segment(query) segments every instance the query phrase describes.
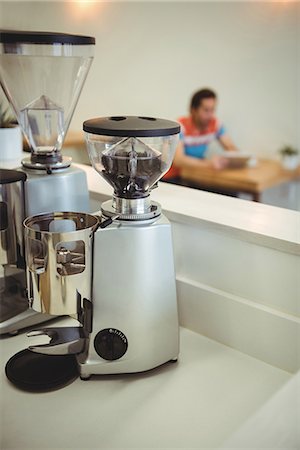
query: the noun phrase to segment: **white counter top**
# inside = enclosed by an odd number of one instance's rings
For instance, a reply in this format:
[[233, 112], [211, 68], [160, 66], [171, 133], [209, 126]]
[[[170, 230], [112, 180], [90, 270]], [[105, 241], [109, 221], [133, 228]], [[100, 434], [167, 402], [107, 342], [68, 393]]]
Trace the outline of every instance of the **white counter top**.
[[[179, 363], [167, 365], [155, 371], [144, 374], [127, 376], [95, 377], [85, 382], [78, 380], [61, 390], [46, 394], [31, 394], [17, 390], [7, 380], [4, 373], [5, 364], [12, 355], [28, 346], [31, 342], [24, 334], [0, 340], [1, 354], [1, 370], [0, 449], [10, 449], [122, 449], [229, 448], [269, 448], [300, 449], [299, 407], [300, 403], [300, 372], [293, 375], [183, 328], [181, 332], [181, 351]], [[182, 324], [204, 333], [202, 318], [213, 337], [263, 359], [275, 353], [288, 353], [292, 359], [297, 354], [295, 340], [299, 334], [290, 318], [283, 317], [279, 311], [261, 307], [260, 302], [268, 304], [268, 298], [260, 298], [261, 293], [270, 292], [270, 283], [265, 286], [257, 283], [263, 275], [264, 261], [271, 261], [271, 255], [264, 255], [246, 242], [257, 243], [267, 252], [273, 252], [268, 247], [284, 251], [284, 255], [275, 255], [285, 260], [273, 270], [276, 277], [294, 264], [295, 254], [300, 253], [300, 213], [167, 184], [161, 183], [158, 189], [153, 191], [152, 198], [161, 203], [166, 214], [176, 227], [184, 228], [184, 234], [177, 234], [177, 241], [186, 242], [184, 238], [194, 224], [194, 242], [199, 243], [198, 228], [204, 236], [215, 230], [214, 242], [218, 249], [215, 253], [217, 260], [213, 258], [213, 245], [209, 244], [205, 258], [214, 268], [216, 280], [197, 278], [205, 275], [205, 270], [194, 271], [179, 262], [179, 275], [189, 275], [186, 292], [179, 285], [179, 302]], [[217, 285], [222, 279], [217, 272], [220, 255], [217, 239], [219, 231], [239, 244], [254, 248], [255, 259], [249, 249], [236, 250], [237, 254], [248, 251], [258, 269], [258, 276], [254, 270], [252, 286], [258, 286], [256, 291], [234, 291], [236, 285], [232, 280], [228, 293], [226, 285]], [[86, 171], [93, 204], [111, 197], [112, 189], [90, 166], [80, 166]], [[232, 242], [222, 242], [224, 252], [232, 252]], [[285, 286], [293, 286], [292, 274], [290, 278], [282, 278]], [[203, 258], [205, 247], [192, 247]], [[235, 256], [236, 267], [241, 267], [240, 257]], [[274, 302], [270, 305], [276, 309], [282, 304]], [[284, 301], [281, 290], [277, 289], [279, 297]], [[262, 355], [257, 356], [259, 347], [263, 349]], [[284, 292], [290, 292], [289, 298], [293, 298], [294, 290]], [[294, 311], [299, 303], [295, 298]], [[267, 272], [266, 280], [273, 279]], [[224, 272], [222, 263], [220, 273]], [[64, 325], [64, 319], [58, 323]]]
[[[151, 195], [153, 199], [161, 204], [165, 213], [170, 220], [195, 225], [200, 223], [218, 229], [231, 234], [237, 238], [290, 253], [300, 254], [300, 216], [299, 212], [225, 196], [165, 183], [159, 183], [159, 188], [154, 190]], [[92, 167], [85, 165], [77, 165], [87, 172], [88, 186], [92, 196], [100, 195], [102, 199], [112, 197], [112, 189], [109, 185]]]
[[[291, 448], [296, 439], [294, 423], [290, 416], [295, 417], [293, 406], [287, 411], [282, 409], [282, 403], [274, 403], [274, 399], [291, 381], [292, 375], [182, 328], [180, 361], [176, 364], [169, 364], [149, 373], [133, 375], [92, 377], [89, 381], [78, 380], [63, 389], [45, 394], [35, 394], [19, 391], [8, 382], [4, 373], [5, 363], [13, 354], [27, 346], [30, 339], [23, 334], [1, 340], [1, 404], [2, 438], [1, 449], [82, 449], [151, 449], [221, 448], [231, 442], [239, 435], [239, 448], [248, 448], [249, 436], [243, 443], [243, 435], [247, 436], [247, 423], [265, 410], [262, 430], [256, 425], [255, 439], [264, 439], [266, 447], [275, 448], [280, 436], [282, 448]], [[273, 420], [279, 417], [281, 422], [274, 429]], [[57, 325], [67, 324], [67, 319], [60, 320]], [[271, 410], [265, 406], [273, 401]], [[269, 435], [269, 441], [265, 441], [265, 435]]]
[[[165, 213], [170, 220], [193, 225], [206, 225], [230, 234], [237, 238], [290, 253], [300, 254], [300, 212], [229, 197], [165, 183], [159, 183], [159, 188], [153, 191], [151, 195], [153, 199], [161, 204]], [[112, 189], [109, 185], [90, 165], [75, 164], [86, 172], [88, 181], [88, 187], [94, 200], [98, 197], [102, 200], [112, 198]], [[14, 168], [19, 166], [23, 157], [28, 157], [28, 153], [24, 153], [18, 160], [1, 162], [1, 166], [7, 168]]]

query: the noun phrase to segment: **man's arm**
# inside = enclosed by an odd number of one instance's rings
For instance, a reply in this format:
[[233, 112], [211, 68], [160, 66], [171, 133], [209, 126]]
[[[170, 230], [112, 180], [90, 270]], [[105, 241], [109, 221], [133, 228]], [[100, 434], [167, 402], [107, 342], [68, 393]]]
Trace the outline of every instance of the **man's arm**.
[[222, 134], [222, 135], [218, 137], [218, 139], [224, 150], [231, 151], [238, 151], [237, 147], [236, 147], [231, 139], [228, 135], [229, 134]]
[[200, 168], [198, 169], [205, 168], [213, 168], [218, 170], [222, 169], [226, 167], [227, 163], [226, 159], [219, 156], [214, 156], [211, 160], [204, 159], [200, 159], [186, 155], [184, 151], [184, 145], [182, 141], [179, 141], [176, 151], [173, 163], [176, 168]]

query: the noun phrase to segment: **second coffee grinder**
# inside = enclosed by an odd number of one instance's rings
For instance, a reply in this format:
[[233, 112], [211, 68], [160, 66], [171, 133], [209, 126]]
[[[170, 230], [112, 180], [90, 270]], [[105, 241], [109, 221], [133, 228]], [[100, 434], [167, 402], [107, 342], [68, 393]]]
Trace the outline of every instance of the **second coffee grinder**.
[[[93, 59], [95, 41], [93, 37], [61, 33], [12, 30], [0, 30], [0, 84], [6, 95], [31, 149], [30, 158], [24, 158], [19, 169], [23, 174], [17, 175], [26, 178], [24, 189], [14, 190], [14, 196], [19, 195], [18, 203], [25, 204], [24, 211], [18, 214], [17, 221], [21, 222], [24, 217], [56, 210], [69, 211], [89, 211], [89, 197], [85, 171], [71, 164], [71, 158], [61, 156], [61, 149], [78, 100]], [[5, 258], [1, 266], [0, 282], [2, 297], [0, 303], [0, 334], [15, 333], [19, 330], [44, 321], [51, 318], [28, 309], [28, 303], [25, 293], [25, 273], [20, 264], [8, 264]], [[23, 293], [20, 298], [20, 290], [12, 289], [7, 274], [11, 272], [10, 267], [19, 269], [19, 280]], [[8, 175], [0, 175], [1, 191], [8, 190], [8, 185], [5, 181]], [[3, 209], [11, 210], [14, 204], [9, 196]], [[7, 227], [1, 230], [1, 235], [8, 235]], [[2, 239], [2, 246], [6, 245]]]

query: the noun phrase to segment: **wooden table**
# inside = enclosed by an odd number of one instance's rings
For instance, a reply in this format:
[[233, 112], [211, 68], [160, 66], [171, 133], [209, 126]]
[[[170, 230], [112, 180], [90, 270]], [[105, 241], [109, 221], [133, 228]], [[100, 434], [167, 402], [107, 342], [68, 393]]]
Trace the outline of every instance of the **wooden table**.
[[[262, 192], [267, 189], [286, 182], [291, 181], [300, 177], [300, 167], [293, 171], [285, 170], [279, 161], [268, 159], [258, 159], [257, 165], [253, 168], [227, 169], [219, 171], [212, 169], [198, 169], [196, 168], [182, 169], [181, 176], [185, 181], [191, 182], [200, 187], [227, 192], [241, 192], [251, 194], [254, 201], [259, 202]], [[83, 131], [77, 131], [69, 130], [64, 143], [64, 147], [85, 148], [84, 135]]]
[[69, 130], [67, 133], [67, 134], [64, 141], [63, 147], [84, 147], [85, 149], [84, 131], [79, 131]]
[[226, 169], [219, 171], [212, 169], [184, 168], [181, 172], [181, 177], [186, 181], [192, 182], [201, 187], [209, 189], [214, 189], [226, 192], [241, 192], [251, 194], [254, 201], [259, 202], [262, 192], [268, 188], [296, 179], [300, 176], [300, 167], [293, 171], [284, 169], [279, 161], [264, 159], [259, 159], [256, 166], [252, 168]]
[[[73, 147], [78, 148], [83, 147], [85, 148], [84, 132], [82, 131], [75, 131], [71, 130], [69, 131], [68, 131], [63, 144], [63, 147]], [[23, 137], [23, 150], [26, 151], [30, 152], [30, 147], [26, 138]]]

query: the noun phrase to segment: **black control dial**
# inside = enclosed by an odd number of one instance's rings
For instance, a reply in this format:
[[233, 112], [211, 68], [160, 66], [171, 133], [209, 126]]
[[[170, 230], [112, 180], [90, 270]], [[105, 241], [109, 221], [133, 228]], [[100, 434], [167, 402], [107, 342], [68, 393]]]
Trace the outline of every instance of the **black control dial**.
[[98, 355], [102, 358], [106, 360], [116, 360], [122, 357], [126, 353], [128, 346], [128, 342], [126, 337], [120, 330], [113, 328], [104, 329], [97, 333], [94, 340], [94, 347]]

